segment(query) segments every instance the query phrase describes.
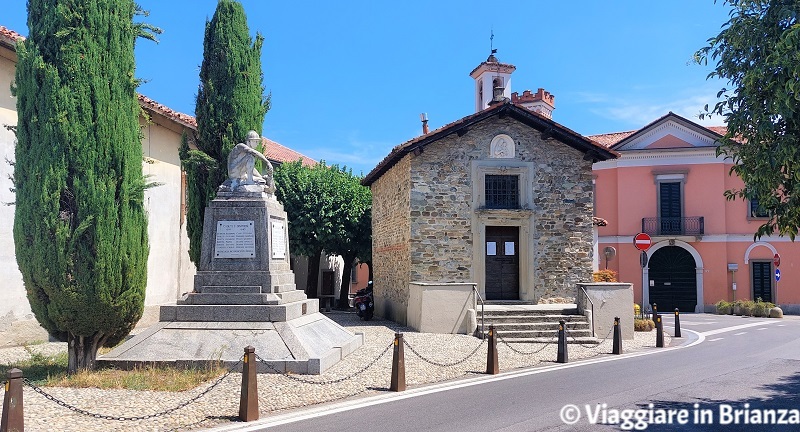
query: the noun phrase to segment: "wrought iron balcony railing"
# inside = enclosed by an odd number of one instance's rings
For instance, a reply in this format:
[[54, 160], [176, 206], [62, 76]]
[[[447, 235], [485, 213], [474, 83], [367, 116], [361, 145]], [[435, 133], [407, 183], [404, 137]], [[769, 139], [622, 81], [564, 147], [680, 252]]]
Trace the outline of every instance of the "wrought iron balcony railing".
[[668, 236], [691, 235], [695, 236], [704, 235], [704, 217], [672, 217], [668, 218], [654, 217], [642, 219], [642, 232], [646, 233], [652, 236]]

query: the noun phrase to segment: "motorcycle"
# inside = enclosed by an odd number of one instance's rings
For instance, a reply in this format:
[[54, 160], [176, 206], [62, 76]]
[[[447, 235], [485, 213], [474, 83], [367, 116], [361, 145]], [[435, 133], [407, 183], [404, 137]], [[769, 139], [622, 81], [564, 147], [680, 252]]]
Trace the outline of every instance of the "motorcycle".
[[367, 287], [361, 289], [356, 292], [353, 304], [359, 317], [363, 320], [368, 321], [373, 317], [374, 307], [373, 286], [373, 282], [369, 281]]

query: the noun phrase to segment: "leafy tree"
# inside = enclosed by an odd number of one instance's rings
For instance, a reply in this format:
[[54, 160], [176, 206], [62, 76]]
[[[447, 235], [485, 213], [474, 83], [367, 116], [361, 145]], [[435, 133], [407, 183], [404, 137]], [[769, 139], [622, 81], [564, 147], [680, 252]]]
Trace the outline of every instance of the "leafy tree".
[[200, 72], [200, 83], [196, 100], [197, 136], [197, 150], [189, 150], [188, 146], [181, 151], [182, 164], [187, 173], [188, 190], [187, 227], [190, 243], [190, 259], [196, 264], [200, 259], [204, 212], [209, 203], [216, 195], [216, 190], [227, 178], [227, 156], [237, 142], [244, 142], [248, 131], [253, 130], [261, 134], [264, 117], [270, 106], [269, 97], [264, 97], [263, 76], [260, 58], [263, 38], [259, 33], [253, 41], [249, 34], [245, 12], [240, 3], [232, 0], [220, 0], [212, 19], [206, 23], [203, 60]]
[[16, 189], [14, 235], [16, 255], [31, 307], [38, 321], [51, 335], [68, 342], [68, 372], [93, 368], [99, 347], [114, 345], [128, 334], [142, 315], [146, 288], [148, 250], [147, 219], [143, 203], [145, 180], [142, 174], [142, 152], [138, 118], [140, 110], [135, 92], [137, 83], [134, 77], [134, 41], [137, 36], [153, 37], [150, 26], [132, 23], [136, 8], [132, 0], [68, 1], [28, 0], [29, 38], [17, 45], [18, 63], [12, 92], [17, 98], [18, 119], [14, 184]]
[[800, 0], [727, 0], [722, 3], [732, 6], [730, 18], [717, 36], [709, 39], [709, 45], [699, 50], [695, 55], [696, 61], [704, 65], [710, 60], [716, 62], [715, 70], [708, 75], [728, 80], [732, 88], [724, 88], [716, 95], [723, 98], [705, 115], [720, 115], [727, 121], [727, 133], [722, 139], [717, 154], [731, 157], [734, 163], [731, 171], [739, 176], [745, 184], [744, 188], [725, 191], [728, 199], [742, 198], [753, 199], [769, 214], [769, 219], [756, 231], [755, 238], [778, 232], [794, 240], [800, 225], [800, 150], [800, 32]]
[[300, 161], [281, 164], [275, 171], [276, 192], [278, 200], [282, 202], [289, 218], [289, 233], [294, 253], [309, 257], [308, 279], [305, 291], [310, 296], [316, 296], [318, 288], [316, 276], [319, 272], [319, 257], [323, 253], [342, 255], [345, 262], [342, 277], [340, 304], [347, 304], [350, 270], [357, 257], [363, 262], [371, 262], [371, 193], [369, 189], [360, 185], [360, 179], [350, 172], [335, 165], [327, 166], [324, 161], [312, 167], [304, 167]]

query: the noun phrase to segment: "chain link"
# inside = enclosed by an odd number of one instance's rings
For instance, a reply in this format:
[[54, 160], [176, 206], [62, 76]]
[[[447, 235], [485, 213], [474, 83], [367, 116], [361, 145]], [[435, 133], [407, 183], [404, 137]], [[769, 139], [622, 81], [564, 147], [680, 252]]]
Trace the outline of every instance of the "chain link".
[[568, 333], [568, 336], [573, 340], [574, 344], [585, 348], [598, 348], [599, 351], [599, 346], [606, 342], [611, 334], [613, 330], [613, 326], [609, 331], [608, 334], [597, 343], [585, 344], [578, 342], [578, 339], [570, 333]]
[[287, 373], [280, 371], [256, 354], [256, 359], [263, 364], [269, 369], [276, 373], [280, 374], [294, 381], [304, 383], [311, 384], [326, 385], [339, 383], [353, 378], [367, 370], [386, 354], [393, 345], [394, 341], [392, 341], [377, 357], [361, 369], [347, 376], [329, 380], [323, 381], [309, 380], [297, 377]]
[[100, 414], [82, 409], [63, 401], [48, 393], [25, 378], [23, 383], [28, 386], [37, 393], [58, 405], [80, 414], [100, 419], [124, 421], [137, 421], [149, 419], [166, 415], [185, 407], [190, 404], [197, 401], [208, 393], [217, 386], [231, 374], [234, 368], [235, 370], [242, 361], [241, 359], [236, 364], [207, 388], [195, 396], [181, 403], [174, 407], [156, 413], [140, 416], [115, 416]]
[[450, 363], [443, 363], [427, 358], [422, 355], [411, 346], [408, 341], [404, 339], [404, 345], [408, 347], [411, 351], [411, 352], [424, 361], [433, 365], [441, 367], [450, 367], [458, 365], [463, 363], [475, 355], [475, 353], [488, 341], [485, 339], [481, 340], [474, 350], [464, 358], [460, 360]]
[[[529, 352], [519, 350], [513, 347], [510, 343], [505, 340], [506, 339], [499, 334], [498, 333], [498, 337], [502, 343], [506, 345], [509, 349], [518, 354], [525, 355], [530, 355], [537, 354], [542, 351], [551, 344], [555, 342], [557, 335], [552, 337], [550, 341], [543, 343], [543, 346], [536, 350]], [[541, 343], [539, 342], [533, 342], [536, 343]]]

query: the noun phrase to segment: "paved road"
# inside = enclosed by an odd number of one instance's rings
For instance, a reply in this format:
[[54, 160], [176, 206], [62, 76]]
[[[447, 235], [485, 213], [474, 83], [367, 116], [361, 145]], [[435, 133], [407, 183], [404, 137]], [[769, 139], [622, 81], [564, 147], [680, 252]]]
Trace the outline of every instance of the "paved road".
[[[728, 408], [744, 410], [750, 420], [764, 409], [799, 409], [800, 403], [800, 319], [791, 316], [781, 320], [695, 314], [681, 315], [681, 322], [687, 346], [661, 349], [621, 357], [611, 356], [589, 361], [514, 372], [435, 386], [358, 401], [353, 401], [267, 419], [258, 425], [244, 425], [232, 430], [305, 431], [379, 430], [384, 431], [467, 431], [620, 430], [618, 426], [591, 424], [586, 415], [596, 413], [598, 405], [609, 417], [624, 409], [649, 409], [652, 402], [654, 415], [658, 415], [658, 409], [673, 409], [679, 415], [683, 409], [689, 417], [686, 425], [677, 425], [678, 417], [668, 426], [650, 425], [646, 430], [800, 430], [800, 426], [728, 425], [720, 427], [719, 421], [734, 419]], [[575, 425], [567, 426], [561, 419], [560, 414], [567, 404], [577, 405], [580, 417]], [[705, 417], [706, 425], [696, 425], [694, 415]], [[672, 316], [664, 319], [671, 334]]]

